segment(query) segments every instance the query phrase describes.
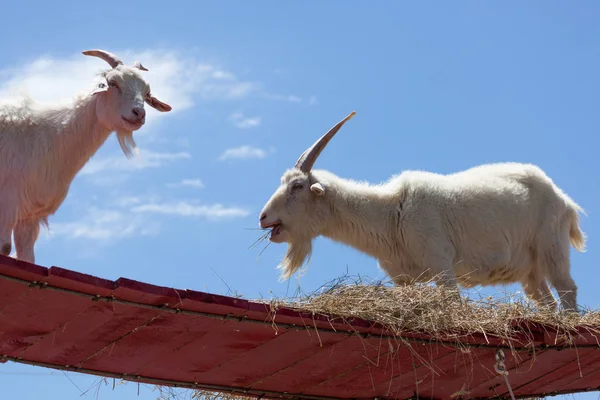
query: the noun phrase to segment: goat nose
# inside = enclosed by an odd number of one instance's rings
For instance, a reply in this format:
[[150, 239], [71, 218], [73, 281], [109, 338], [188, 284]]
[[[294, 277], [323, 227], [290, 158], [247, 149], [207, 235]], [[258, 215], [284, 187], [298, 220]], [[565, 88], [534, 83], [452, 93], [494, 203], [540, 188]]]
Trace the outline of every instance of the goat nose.
[[262, 221], [267, 217], [266, 213], [263, 212], [260, 216], [260, 221]]
[[144, 118], [146, 113], [144, 108], [140, 107], [135, 107], [132, 109], [132, 113], [139, 119], [140, 119]]

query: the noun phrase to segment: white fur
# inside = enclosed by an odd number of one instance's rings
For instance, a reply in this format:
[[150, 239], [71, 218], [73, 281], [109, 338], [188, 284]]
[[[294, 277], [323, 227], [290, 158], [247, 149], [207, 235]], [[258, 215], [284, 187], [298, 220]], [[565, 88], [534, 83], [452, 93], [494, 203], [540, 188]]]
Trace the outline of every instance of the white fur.
[[407, 171], [378, 186], [342, 179], [327, 171], [317, 170], [305, 173], [293, 168], [285, 172], [281, 184], [261, 212], [261, 226], [270, 227], [279, 224], [279, 233], [272, 234], [273, 242], [288, 242], [288, 251], [281, 265], [284, 278], [289, 278], [304, 262], [311, 251], [311, 240], [320, 235], [342, 242], [378, 259], [380, 266], [398, 285], [433, 280], [440, 284], [456, 287], [457, 283], [465, 287], [521, 282], [528, 296], [538, 304], [556, 308], [556, 302], [546, 281], [556, 288], [565, 309], [576, 310], [577, 288], [570, 274], [570, 243], [579, 251], [584, 251], [585, 237], [579, 226], [578, 212], [584, 211], [554, 184], [540, 168], [530, 164], [500, 163], [484, 165], [453, 174], [445, 175], [419, 171]]
[[27, 99], [17, 105], [0, 105], [0, 254], [7, 255], [11, 252], [11, 234], [13, 230], [17, 258], [31, 263], [35, 262], [34, 245], [38, 236], [41, 224], [47, 225], [47, 217], [55, 213], [66, 197], [71, 183], [75, 176], [113, 131], [117, 131], [119, 142], [127, 156], [131, 156], [131, 150], [136, 148], [131, 134], [145, 123], [144, 101], [157, 105], [162, 111], [167, 111], [171, 108], [165, 104], [150, 96], [148, 85], [141, 76], [138, 69], [120, 65], [103, 73], [100, 81], [91, 93], [75, 98], [71, 106], [63, 107], [42, 107]]

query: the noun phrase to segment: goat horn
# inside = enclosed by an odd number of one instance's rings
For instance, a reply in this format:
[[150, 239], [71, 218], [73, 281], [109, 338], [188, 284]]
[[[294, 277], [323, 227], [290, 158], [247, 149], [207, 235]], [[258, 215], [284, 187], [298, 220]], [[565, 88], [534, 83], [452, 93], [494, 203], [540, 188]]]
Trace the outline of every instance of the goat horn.
[[148, 71], [148, 69], [144, 67], [141, 63], [142, 62], [136, 61], [134, 63], [134, 67], [140, 70], [144, 71]]
[[98, 57], [106, 61], [112, 68], [116, 68], [118, 65], [122, 65], [123, 63], [120, 59], [113, 54], [109, 52], [102, 50], [97, 49], [99, 50], [91, 50], [83, 51], [82, 54], [89, 56], [93, 56]]
[[328, 143], [343, 125], [346, 122], [352, 118], [356, 113], [355, 111], [349, 114], [349, 115], [339, 122], [320, 138], [309, 148], [302, 154], [296, 163], [295, 168], [299, 169], [304, 172], [309, 172], [312, 168], [316, 160], [322, 151]]

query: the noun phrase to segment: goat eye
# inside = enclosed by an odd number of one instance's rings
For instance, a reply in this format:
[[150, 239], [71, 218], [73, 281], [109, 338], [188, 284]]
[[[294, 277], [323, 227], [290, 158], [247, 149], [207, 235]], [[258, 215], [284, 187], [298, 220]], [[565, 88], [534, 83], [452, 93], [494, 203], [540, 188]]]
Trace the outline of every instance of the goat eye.
[[300, 190], [305, 186], [302, 184], [293, 184], [291, 190], [294, 191]]
[[109, 84], [109, 86], [114, 88], [118, 88], [118, 86], [114, 81], [110, 81]]

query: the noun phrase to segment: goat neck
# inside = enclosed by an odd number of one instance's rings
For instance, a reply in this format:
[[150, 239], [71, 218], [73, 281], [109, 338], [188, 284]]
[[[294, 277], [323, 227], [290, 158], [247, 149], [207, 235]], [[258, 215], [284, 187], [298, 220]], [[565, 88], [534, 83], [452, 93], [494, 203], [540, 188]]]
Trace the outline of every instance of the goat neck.
[[[328, 190], [324, 198], [331, 212], [331, 216], [327, 221], [321, 234], [331, 239], [358, 249], [369, 255], [378, 257], [391, 251], [398, 244], [390, 243], [390, 239], [396, 236], [399, 221], [398, 204], [392, 193], [387, 193], [384, 186], [374, 186], [344, 179], [327, 174]], [[317, 176], [322, 175], [322, 171], [312, 171]]]
[[73, 106], [52, 112], [52, 118], [60, 119], [63, 124], [56, 124], [63, 129], [58, 129], [52, 137], [54, 143], [52, 147], [57, 150], [52, 155], [59, 162], [56, 164], [61, 172], [71, 177], [75, 176], [102, 145], [107, 139], [112, 131], [100, 123], [96, 115], [96, 107], [97, 97], [84, 97], [76, 100]]

